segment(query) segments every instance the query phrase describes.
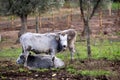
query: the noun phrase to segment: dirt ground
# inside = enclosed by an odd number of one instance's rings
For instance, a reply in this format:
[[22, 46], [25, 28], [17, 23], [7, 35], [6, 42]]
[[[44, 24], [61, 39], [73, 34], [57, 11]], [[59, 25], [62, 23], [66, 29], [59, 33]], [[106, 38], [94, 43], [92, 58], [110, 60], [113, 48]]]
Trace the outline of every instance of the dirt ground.
[[[85, 76], [78, 74], [80, 75], [74, 75], [68, 72], [66, 68], [68, 64], [64, 68], [56, 70], [49, 70], [42, 72], [44, 71], [31, 71], [25, 68], [23, 69], [25, 70], [21, 70], [22, 66], [17, 65], [14, 61], [10, 60], [0, 60], [0, 80], [4, 79], [7, 80], [119, 80], [120, 78], [120, 61], [116, 61], [100, 60], [89, 60], [79, 61], [79, 66], [77, 60], [74, 61], [73, 65], [77, 65], [74, 67], [78, 70], [83, 70], [87, 69], [89, 70], [98, 69], [109, 70], [113, 72], [113, 75], [115, 71], [117, 75], [111, 76], [104, 75], [95, 77], [89, 76]], [[91, 37], [100, 38], [99, 34], [102, 32], [105, 37], [109, 39], [116, 40], [120, 40], [120, 36], [115, 34], [119, 33], [120, 29], [120, 23], [119, 25], [120, 18], [118, 21], [118, 18], [114, 15], [110, 16], [106, 16], [107, 12], [103, 17], [102, 23], [103, 21], [102, 27], [99, 26], [99, 18], [98, 16], [94, 16], [92, 20], [89, 22], [91, 22], [90, 26], [91, 30]], [[0, 28], [0, 33], [2, 37], [2, 41], [0, 44], [0, 50], [4, 49], [5, 48], [13, 48], [20, 47], [20, 45], [19, 44], [15, 44], [17, 39], [17, 34], [20, 29], [20, 26], [17, 26], [13, 28], [5, 27]], [[73, 15], [73, 18], [71, 23], [70, 24], [74, 26], [69, 27], [76, 29], [80, 35], [83, 29], [83, 25], [82, 21], [78, 15]], [[65, 24], [67, 23], [62, 20], [55, 20], [54, 25], [55, 23], [54, 30], [55, 31], [60, 30], [67, 29]], [[43, 23], [42, 26], [43, 26], [40, 30], [40, 32], [44, 33], [45, 32], [51, 32], [51, 30], [50, 26], [53, 26], [53, 24], [49, 23]], [[28, 31], [35, 32], [35, 31], [34, 27], [28, 24]], [[0, 22], [0, 26], [5, 25], [3, 24], [8, 24], [8, 22]], [[46, 25], [49, 28], [45, 28]], [[116, 12], [112, 13], [115, 14], [116, 14]], [[31, 19], [27, 21], [31, 21]]]
[[[0, 79], [3, 80], [1, 79], [10, 80], [119, 80], [120, 78], [120, 61], [115, 61], [99, 60], [90, 60], [92, 61], [88, 60], [80, 61], [79, 64], [81, 65], [77, 65], [75, 68], [75, 69], [80, 70], [88, 69], [89, 70], [96, 69], [109, 70], [113, 72], [112, 75], [108, 76], [109, 75], [103, 75], [95, 77], [91, 76], [84, 76], [80, 74], [78, 75], [74, 75], [68, 72], [67, 70], [67, 66], [63, 68], [55, 70], [50, 69], [45, 71], [44, 71], [28, 70], [28, 69], [18, 65], [12, 61], [8, 61], [9, 60], [5, 61], [0, 61]], [[75, 65], [77, 61], [74, 61], [74, 63]], [[101, 65], [103, 66], [100, 66]], [[116, 72], [118, 73], [115, 73]]]

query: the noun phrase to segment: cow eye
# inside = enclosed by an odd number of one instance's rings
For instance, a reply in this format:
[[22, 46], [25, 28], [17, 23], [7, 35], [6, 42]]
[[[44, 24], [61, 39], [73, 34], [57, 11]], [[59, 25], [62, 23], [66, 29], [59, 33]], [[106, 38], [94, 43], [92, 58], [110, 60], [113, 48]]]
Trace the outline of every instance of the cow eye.
[[24, 59], [24, 56], [22, 55], [19, 57], [22, 59]]

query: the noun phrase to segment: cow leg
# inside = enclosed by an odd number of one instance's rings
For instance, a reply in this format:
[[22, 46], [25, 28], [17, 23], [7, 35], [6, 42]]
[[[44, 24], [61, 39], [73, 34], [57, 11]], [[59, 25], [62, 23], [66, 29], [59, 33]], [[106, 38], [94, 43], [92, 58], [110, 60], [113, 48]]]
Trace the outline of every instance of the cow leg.
[[69, 47], [69, 49], [71, 57], [71, 61], [73, 61], [74, 57], [75, 50], [74, 46], [70, 46], [72, 47]]
[[25, 61], [24, 66], [27, 67], [27, 58], [28, 60], [29, 51], [26, 51], [25, 54]]
[[27, 60], [29, 53], [29, 52], [31, 49], [31, 47], [29, 45], [26, 49], [26, 47], [23, 47], [23, 52], [22, 50], [24, 57], [25, 55], [25, 61], [24, 66], [27, 66]]
[[53, 49], [50, 50], [51, 56], [51, 58], [53, 62], [53, 66], [54, 68], [54, 64], [55, 56], [55, 50]]

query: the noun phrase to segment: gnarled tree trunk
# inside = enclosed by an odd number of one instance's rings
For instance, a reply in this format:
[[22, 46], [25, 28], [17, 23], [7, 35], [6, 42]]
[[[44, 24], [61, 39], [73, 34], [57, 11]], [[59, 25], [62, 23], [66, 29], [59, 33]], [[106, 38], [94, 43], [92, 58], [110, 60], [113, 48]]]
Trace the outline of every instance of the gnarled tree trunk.
[[20, 15], [21, 23], [21, 29], [18, 34], [18, 38], [27, 31], [27, 15], [22, 15], [21, 17]]
[[86, 29], [86, 34], [87, 46], [87, 51], [88, 57], [91, 57], [91, 52], [90, 39], [90, 32], [89, 21], [85, 21], [84, 26]]
[[[99, 3], [100, 3], [101, 0], [97, 0], [97, 1], [95, 5], [94, 4], [92, 8], [91, 6], [90, 8], [91, 4], [90, 0], [79, 0], [80, 6], [80, 10], [84, 24], [84, 29], [82, 33], [83, 36], [86, 32], [87, 47], [87, 52], [89, 59], [91, 56], [91, 52], [90, 39], [90, 31], [89, 22], [92, 17], [94, 14], [97, 8]], [[85, 4], [87, 5], [86, 12], [87, 10], [87, 15], [85, 12], [84, 14], [85, 8], [84, 7], [85, 3], [84, 5], [85, 1], [89, 1]]]

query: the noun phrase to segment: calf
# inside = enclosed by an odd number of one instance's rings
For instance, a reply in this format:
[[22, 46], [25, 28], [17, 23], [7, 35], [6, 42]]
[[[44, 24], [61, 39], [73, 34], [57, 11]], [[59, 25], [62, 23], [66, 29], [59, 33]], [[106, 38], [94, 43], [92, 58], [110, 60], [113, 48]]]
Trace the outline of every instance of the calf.
[[29, 69], [33, 69], [44, 68], [60, 68], [64, 66], [64, 62], [60, 59], [56, 57], [55, 57], [54, 61], [54, 65], [52, 59], [50, 55], [33, 55], [29, 54], [26, 60], [25, 57], [25, 56], [21, 54], [19, 57], [19, 63], [17, 64], [22, 64], [23, 65]]
[[76, 30], [72, 29], [67, 29], [69, 30], [65, 30], [63, 31], [57, 32], [58, 34], [67, 35], [67, 46], [62, 46], [64, 47], [63, 50], [64, 50], [68, 47], [71, 55], [71, 59], [72, 61], [74, 57], [73, 56], [75, 52], [75, 43], [77, 34]]

